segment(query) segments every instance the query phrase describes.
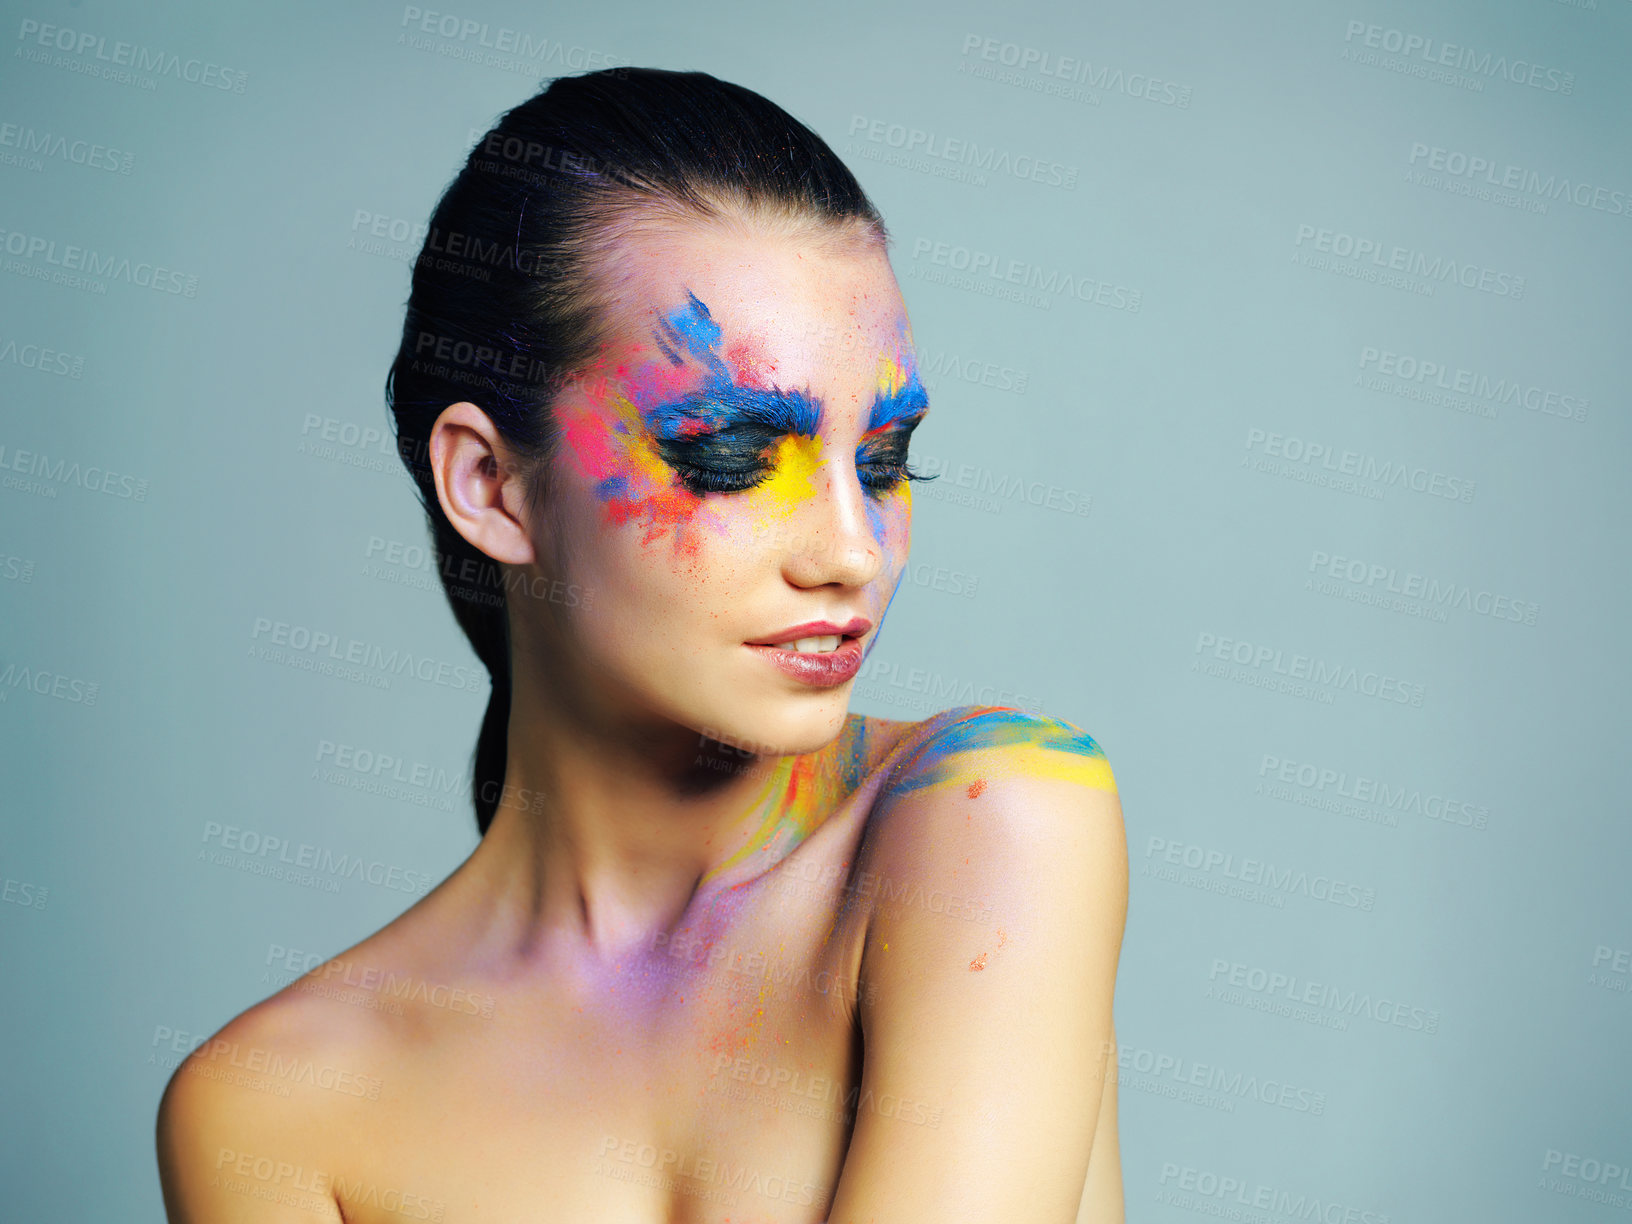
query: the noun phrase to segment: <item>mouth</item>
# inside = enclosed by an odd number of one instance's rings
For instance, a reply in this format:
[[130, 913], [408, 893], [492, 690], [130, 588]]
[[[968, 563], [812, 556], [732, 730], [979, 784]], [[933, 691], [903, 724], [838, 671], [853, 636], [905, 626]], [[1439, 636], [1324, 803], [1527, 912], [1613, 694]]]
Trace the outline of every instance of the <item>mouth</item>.
[[808, 686], [820, 688], [835, 687], [851, 680], [859, 670], [862, 660], [861, 638], [873, 627], [865, 618], [857, 617], [842, 626], [827, 622], [810, 622], [783, 630], [769, 638], [744, 644], [783, 673]]

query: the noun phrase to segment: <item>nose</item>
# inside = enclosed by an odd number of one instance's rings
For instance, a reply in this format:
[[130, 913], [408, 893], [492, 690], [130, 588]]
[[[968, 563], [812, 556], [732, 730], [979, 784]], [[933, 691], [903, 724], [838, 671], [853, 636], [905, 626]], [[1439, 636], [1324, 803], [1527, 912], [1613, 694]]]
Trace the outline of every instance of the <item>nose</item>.
[[871, 582], [884, 569], [884, 549], [874, 524], [879, 521], [877, 506], [870, 503], [852, 462], [840, 457], [827, 457], [810, 477], [816, 493], [794, 507], [789, 524], [791, 529], [782, 561], [783, 575], [792, 584], [806, 589], [832, 584], [861, 588]]

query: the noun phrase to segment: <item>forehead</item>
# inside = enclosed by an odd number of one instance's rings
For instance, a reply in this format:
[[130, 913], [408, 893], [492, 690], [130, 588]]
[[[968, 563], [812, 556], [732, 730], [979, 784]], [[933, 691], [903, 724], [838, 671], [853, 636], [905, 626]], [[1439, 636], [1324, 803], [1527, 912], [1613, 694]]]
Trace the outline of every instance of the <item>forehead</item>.
[[816, 235], [793, 236], [710, 224], [673, 223], [639, 228], [621, 237], [607, 261], [615, 346], [649, 348], [655, 357], [657, 340], [698, 301], [719, 331], [717, 357], [755, 382], [783, 387], [805, 386], [825, 401], [851, 402], [871, 398], [883, 365], [912, 367], [911, 336], [900, 291], [883, 249], [877, 243], [834, 243]]

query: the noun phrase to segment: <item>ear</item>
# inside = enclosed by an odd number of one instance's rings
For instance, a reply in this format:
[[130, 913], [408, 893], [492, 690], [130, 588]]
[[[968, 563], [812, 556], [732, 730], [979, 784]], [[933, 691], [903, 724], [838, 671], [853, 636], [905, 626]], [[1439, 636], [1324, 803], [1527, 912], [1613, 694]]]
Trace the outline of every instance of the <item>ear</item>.
[[440, 506], [455, 530], [479, 551], [501, 563], [524, 565], [534, 562], [535, 553], [526, 523], [525, 473], [488, 415], [471, 402], [458, 402], [444, 409], [434, 424], [429, 441], [430, 462]]

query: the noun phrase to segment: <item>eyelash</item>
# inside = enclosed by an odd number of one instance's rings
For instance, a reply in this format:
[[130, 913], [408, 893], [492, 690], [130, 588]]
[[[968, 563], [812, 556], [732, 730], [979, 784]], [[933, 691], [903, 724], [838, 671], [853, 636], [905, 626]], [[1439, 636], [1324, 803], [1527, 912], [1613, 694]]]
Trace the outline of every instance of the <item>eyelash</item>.
[[[767, 464], [749, 472], [690, 464], [675, 466], [682, 485], [695, 494], [742, 492], [759, 486], [769, 479], [772, 468]], [[858, 469], [863, 487], [878, 494], [891, 492], [904, 481], [918, 481], [932, 478], [915, 471], [903, 460], [859, 464]], [[869, 479], [866, 474], [869, 470], [881, 473], [885, 479]]]

